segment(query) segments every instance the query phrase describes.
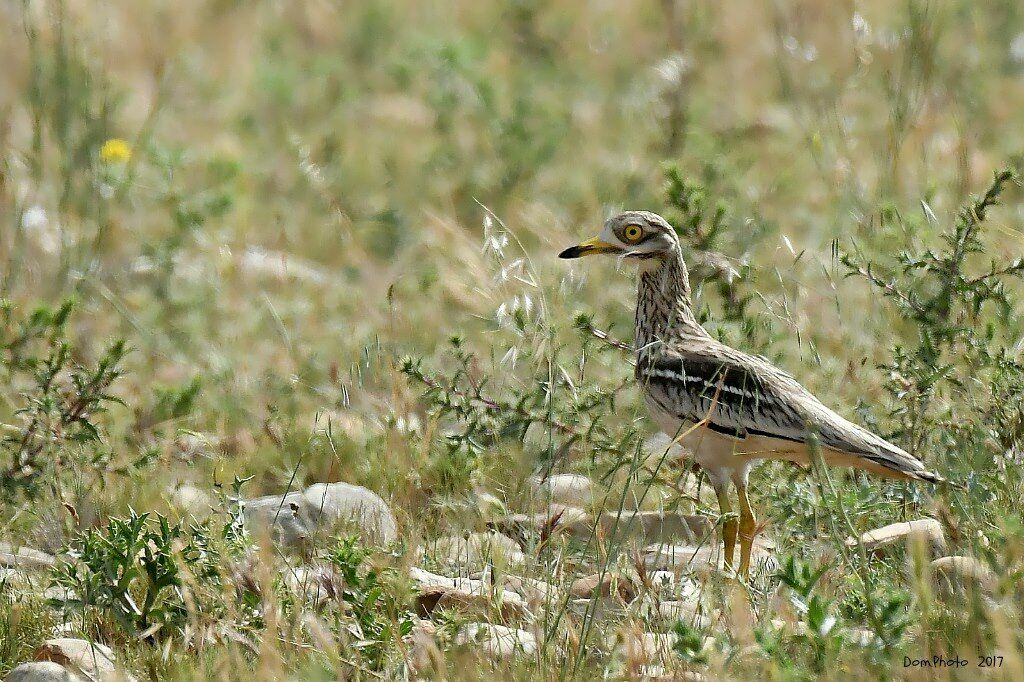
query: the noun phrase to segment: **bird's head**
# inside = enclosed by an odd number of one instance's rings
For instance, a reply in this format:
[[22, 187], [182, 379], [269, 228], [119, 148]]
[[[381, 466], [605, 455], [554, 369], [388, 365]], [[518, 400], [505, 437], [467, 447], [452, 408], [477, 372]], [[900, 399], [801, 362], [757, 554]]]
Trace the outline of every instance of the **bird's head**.
[[664, 218], [657, 214], [645, 211], [628, 211], [608, 219], [605, 223], [601, 234], [580, 244], [566, 249], [559, 254], [559, 258], [570, 259], [601, 253], [616, 255], [621, 258], [632, 258], [641, 260], [664, 259], [676, 254], [678, 247], [678, 240], [674, 229]]

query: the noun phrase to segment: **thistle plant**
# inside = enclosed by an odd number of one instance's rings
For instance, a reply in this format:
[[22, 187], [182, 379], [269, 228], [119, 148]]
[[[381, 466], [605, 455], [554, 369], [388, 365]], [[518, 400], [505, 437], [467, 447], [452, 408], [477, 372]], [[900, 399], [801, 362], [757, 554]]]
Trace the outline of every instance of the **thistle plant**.
[[121, 364], [128, 350], [125, 341], [114, 341], [93, 365], [86, 364], [78, 360], [79, 353], [67, 336], [66, 325], [74, 305], [68, 300], [57, 308], [39, 307], [26, 316], [19, 316], [12, 304], [0, 303], [3, 327], [0, 331], [0, 345], [5, 355], [0, 364], [7, 383], [20, 387], [20, 404], [14, 411], [18, 424], [10, 426], [0, 442], [6, 464], [0, 472], [0, 487], [30, 489], [46, 471], [58, 471], [74, 455], [84, 455], [85, 459], [101, 466], [106, 461], [102, 430], [98, 419], [111, 405], [123, 403], [109, 389], [121, 374]]

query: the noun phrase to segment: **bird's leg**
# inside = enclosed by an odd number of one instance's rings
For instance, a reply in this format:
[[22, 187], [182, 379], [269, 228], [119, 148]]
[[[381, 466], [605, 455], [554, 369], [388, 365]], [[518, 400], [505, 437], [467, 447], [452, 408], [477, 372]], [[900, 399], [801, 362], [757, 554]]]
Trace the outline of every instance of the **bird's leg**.
[[749, 576], [752, 543], [756, 532], [756, 519], [748, 498], [746, 481], [739, 481], [736, 485], [740, 511], [738, 532], [740, 545], [740, 564], [739, 573], [745, 578]]
[[728, 493], [728, 485], [715, 484], [714, 487], [718, 500], [721, 515], [726, 518], [723, 524], [724, 558], [724, 567], [728, 569], [732, 568], [734, 564], [735, 547], [737, 534], [737, 522], [732, 513], [732, 508]]

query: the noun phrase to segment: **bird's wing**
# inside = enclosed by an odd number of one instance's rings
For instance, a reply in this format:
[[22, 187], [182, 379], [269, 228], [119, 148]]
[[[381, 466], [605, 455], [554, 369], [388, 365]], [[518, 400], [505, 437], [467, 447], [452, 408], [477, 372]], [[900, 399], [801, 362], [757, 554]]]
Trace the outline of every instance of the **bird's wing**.
[[823, 446], [864, 459], [894, 473], [929, 481], [939, 480], [938, 476], [926, 470], [923, 463], [901, 449], [846, 419], [824, 405], [790, 376], [763, 359], [748, 355], [723, 345], [703, 351], [664, 350], [640, 355], [636, 370], [638, 380], [651, 399], [667, 412], [682, 420], [704, 424], [714, 431], [740, 439], [753, 435], [805, 444], [812, 432]]
[[798, 442], [806, 442], [808, 430], [805, 417], [758, 371], [742, 358], [718, 354], [669, 351], [642, 354], [638, 361], [636, 370], [638, 381], [651, 398], [665, 411], [683, 420], [695, 423], [703, 421], [711, 429], [737, 438], [758, 435]]

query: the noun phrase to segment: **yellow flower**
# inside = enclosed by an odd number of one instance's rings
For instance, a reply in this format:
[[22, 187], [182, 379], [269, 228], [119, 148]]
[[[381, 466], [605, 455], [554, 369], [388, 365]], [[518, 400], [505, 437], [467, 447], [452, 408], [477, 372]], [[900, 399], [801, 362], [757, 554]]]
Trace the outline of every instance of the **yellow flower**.
[[118, 138], [112, 138], [105, 141], [100, 150], [99, 155], [101, 160], [106, 163], [120, 163], [128, 161], [131, 157], [132, 151], [131, 145], [125, 140]]

